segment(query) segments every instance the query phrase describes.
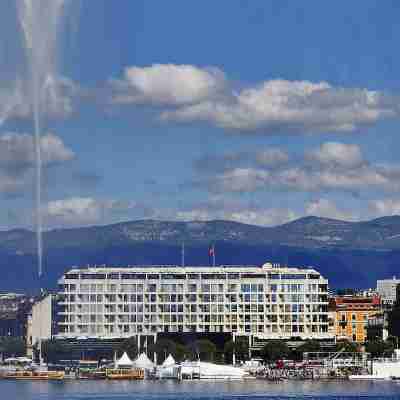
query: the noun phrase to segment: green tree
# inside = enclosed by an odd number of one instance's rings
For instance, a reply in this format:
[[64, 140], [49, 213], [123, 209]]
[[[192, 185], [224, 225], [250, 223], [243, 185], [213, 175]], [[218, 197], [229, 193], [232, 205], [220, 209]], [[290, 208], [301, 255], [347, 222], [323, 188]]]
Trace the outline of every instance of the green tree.
[[[46, 340], [41, 343], [42, 349], [42, 356], [43, 360], [47, 363], [55, 363], [59, 360], [64, 358], [64, 355], [66, 355], [66, 351], [59, 341], [55, 340]], [[39, 351], [39, 349], [36, 350]]]
[[249, 351], [248, 342], [247, 338], [245, 338], [237, 337], [235, 341], [231, 340], [225, 343], [224, 348], [224, 352], [226, 356], [226, 360], [228, 360], [232, 362], [233, 358], [233, 353], [235, 353], [236, 359], [236, 361], [245, 361], [248, 359]]
[[174, 355], [175, 360], [178, 362], [183, 361], [190, 353], [190, 352], [186, 346], [182, 344], [178, 343], [176, 345], [176, 349]]
[[260, 353], [264, 361], [275, 361], [280, 359], [284, 359], [288, 357], [290, 353], [290, 350], [286, 342], [281, 340], [271, 340], [261, 349]]
[[199, 358], [203, 361], [213, 361], [217, 350], [216, 345], [207, 339], [201, 339], [189, 344], [188, 349], [189, 350], [191, 359], [195, 359]]
[[297, 360], [302, 360], [303, 358], [303, 354], [305, 353], [316, 352], [320, 352], [321, 350], [321, 346], [319, 342], [315, 340], [306, 340], [303, 344], [296, 348], [293, 352], [293, 357]]
[[393, 353], [394, 347], [393, 343], [390, 341], [374, 340], [376, 341], [369, 341], [365, 344], [365, 348], [366, 352], [370, 353], [372, 357], [377, 358], [375, 357], [389, 356]]
[[122, 356], [122, 355], [125, 351], [131, 359], [134, 359], [138, 354], [138, 349], [136, 339], [135, 337], [131, 337], [122, 342], [117, 351], [118, 356]]
[[157, 362], [162, 363], [168, 356], [170, 353], [175, 358], [177, 358], [177, 345], [174, 341], [167, 339], [158, 339], [156, 343], [151, 346], [150, 349], [151, 352], [155, 352], [157, 355]]
[[0, 352], [6, 357], [17, 357], [22, 356], [26, 354], [26, 347], [25, 343], [22, 338], [5, 337], [1, 337], [0, 340]]
[[336, 343], [336, 350], [337, 352], [342, 350], [342, 348], [344, 352], [358, 352], [359, 350], [359, 346], [357, 343], [351, 342], [347, 340], [341, 340]]

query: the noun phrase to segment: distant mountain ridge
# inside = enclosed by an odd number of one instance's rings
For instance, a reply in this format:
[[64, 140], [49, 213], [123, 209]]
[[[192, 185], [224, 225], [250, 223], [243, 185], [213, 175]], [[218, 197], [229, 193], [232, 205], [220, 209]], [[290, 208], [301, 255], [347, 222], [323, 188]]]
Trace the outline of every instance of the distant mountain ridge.
[[[212, 242], [217, 241], [252, 244], [270, 244], [308, 248], [332, 248], [382, 250], [389, 250], [400, 249], [400, 216], [385, 217], [363, 222], [351, 222], [310, 216], [301, 218], [285, 224], [274, 227], [264, 227], [223, 220], [180, 222], [149, 220], [142, 220], [125, 222], [109, 225], [49, 230], [44, 233], [44, 240], [47, 248], [68, 248], [78, 246], [93, 246], [122, 244], [136, 242], [161, 242], [170, 244]], [[0, 249], [27, 253], [36, 252], [35, 235], [33, 231], [21, 229], [0, 232]]]
[[45, 275], [40, 281], [35, 275], [36, 263], [36, 250], [35, 233], [28, 230], [18, 229], [0, 232], [0, 254], [3, 273], [0, 290], [27, 289], [41, 287], [55, 287], [57, 278], [67, 269], [74, 265], [100, 264], [115, 265], [153, 264], [180, 264], [180, 243], [185, 242], [188, 265], [209, 264], [207, 248], [210, 243], [216, 243], [217, 263], [226, 264], [260, 264], [268, 260], [293, 265], [314, 265], [324, 273], [335, 286], [373, 286], [376, 278], [396, 274], [400, 257], [400, 215], [359, 222], [351, 222], [315, 217], [306, 217], [275, 227], [263, 227], [222, 220], [181, 222], [148, 220], [130, 221], [110, 225], [51, 230], [44, 233]]

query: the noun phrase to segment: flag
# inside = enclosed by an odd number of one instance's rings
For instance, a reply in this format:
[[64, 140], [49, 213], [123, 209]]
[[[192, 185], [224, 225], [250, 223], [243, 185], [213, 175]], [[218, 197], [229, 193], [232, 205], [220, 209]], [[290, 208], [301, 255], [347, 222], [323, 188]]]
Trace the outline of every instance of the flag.
[[210, 257], [215, 255], [215, 252], [214, 245], [211, 245], [209, 248], [209, 255]]

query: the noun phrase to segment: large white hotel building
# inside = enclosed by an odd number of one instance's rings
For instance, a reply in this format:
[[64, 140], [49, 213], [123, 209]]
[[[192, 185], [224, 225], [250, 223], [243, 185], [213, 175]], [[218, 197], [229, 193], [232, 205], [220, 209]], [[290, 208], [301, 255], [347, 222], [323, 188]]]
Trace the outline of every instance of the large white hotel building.
[[261, 339], [283, 339], [298, 338], [331, 339], [332, 335], [328, 331], [328, 281], [312, 268], [289, 268], [267, 263], [260, 267], [244, 266], [193, 267], [163, 266], [141, 266], [121, 268], [74, 268], [65, 273], [59, 281], [61, 296], [59, 316], [59, 335], [65, 338], [92, 337], [108, 339], [147, 335], [156, 337], [158, 333], [184, 333], [188, 332], [203, 333], [231, 333], [235, 336], [247, 335]]

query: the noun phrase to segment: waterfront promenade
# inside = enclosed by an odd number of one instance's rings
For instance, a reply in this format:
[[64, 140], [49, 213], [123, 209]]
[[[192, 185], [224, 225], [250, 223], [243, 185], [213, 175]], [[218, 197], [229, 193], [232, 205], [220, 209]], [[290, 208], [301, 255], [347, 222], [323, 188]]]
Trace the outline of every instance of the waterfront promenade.
[[244, 400], [251, 399], [322, 399], [326, 400], [343, 399], [393, 399], [400, 398], [400, 385], [392, 382], [355, 382], [345, 381], [295, 382], [273, 383], [262, 381], [234, 382], [207, 382], [195, 381], [178, 383], [170, 381], [156, 382], [151, 381], [129, 382], [112, 382], [114, 383], [80, 381], [58, 382], [10, 382], [0, 381], [0, 390], [4, 399], [43, 400], [107, 400], [111, 399], [126, 400], [153, 400], [157, 399], [168, 400], [204, 400], [219, 399], [227, 400], [240, 399]]

